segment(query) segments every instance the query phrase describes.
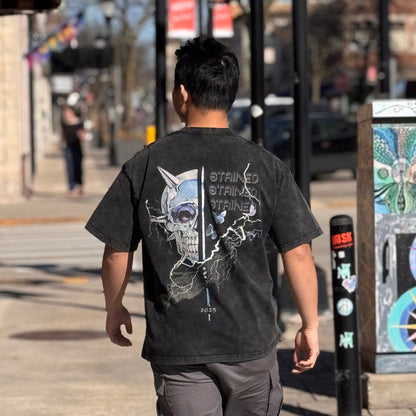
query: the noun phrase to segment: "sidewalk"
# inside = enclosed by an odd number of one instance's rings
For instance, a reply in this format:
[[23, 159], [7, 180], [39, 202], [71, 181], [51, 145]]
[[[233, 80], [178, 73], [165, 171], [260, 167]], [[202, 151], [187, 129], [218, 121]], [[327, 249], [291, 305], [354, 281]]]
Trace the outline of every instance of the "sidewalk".
[[67, 199], [67, 189], [65, 163], [59, 148], [51, 147], [45, 158], [38, 163], [34, 184], [32, 186], [33, 196], [26, 201], [5, 205], [0, 204], [0, 225], [9, 225], [25, 223], [84, 221], [88, 217], [107, 189], [119, 171], [120, 167], [110, 167], [108, 162], [107, 149], [88, 147], [85, 152], [84, 163], [83, 167], [85, 180], [85, 195], [80, 198]]
[[[126, 290], [126, 305], [133, 314], [134, 348], [117, 348], [107, 340], [103, 330], [104, 320], [103, 299], [98, 271], [101, 259], [97, 257], [97, 270], [66, 276], [51, 273], [47, 274], [44, 270], [2, 267], [0, 259], [0, 349], [3, 381], [0, 393], [0, 412], [3, 416], [72, 415], [81, 416], [120, 415], [154, 416], [155, 398], [149, 364], [139, 357], [145, 329], [143, 301], [137, 302], [137, 295], [143, 296], [142, 283], [135, 278]], [[75, 199], [67, 199], [64, 163], [59, 151], [51, 151], [39, 165], [33, 189], [34, 193], [30, 200], [12, 205], [0, 205], [0, 227], [16, 227], [25, 225], [84, 224], [119, 171], [119, 167], [108, 167], [107, 149], [88, 148], [85, 160], [85, 196]], [[293, 339], [300, 323], [298, 316], [287, 313], [282, 316], [285, 326], [284, 338], [279, 347], [281, 375], [285, 391], [285, 401], [281, 415], [333, 416], [337, 414], [334, 379], [334, 348], [332, 314], [328, 310], [320, 315], [321, 354], [314, 370], [299, 376], [291, 376], [291, 366]], [[314, 258], [330, 279], [328, 247], [328, 220], [340, 211], [312, 198], [312, 207], [326, 234], [314, 243]], [[382, 416], [411, 415], [416, 413], [409, 409], [384, 411], [363, 411], [363, 415]], [[342, 213], [354, 215], [354, 207], [344, 207]]]

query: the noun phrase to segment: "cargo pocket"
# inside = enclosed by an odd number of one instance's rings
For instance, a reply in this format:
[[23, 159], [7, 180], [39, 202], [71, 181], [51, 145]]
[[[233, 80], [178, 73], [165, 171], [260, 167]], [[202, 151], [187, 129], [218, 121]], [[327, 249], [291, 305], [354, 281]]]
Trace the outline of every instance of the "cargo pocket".
[[278, 363], [276, 362], [272, 368], [269, 373], [270, 375], [270, 385], [269, 398], [266, 416], [277, 416], [281, 409], [283, 401], [283, 392], [280, 380]]
[[160, 374], [153, 370], [154, 378], [154, 384], [157, 397], [156, 407], [158, 416], [175, 416], [170, 408], [167, 398], [166, 383], [164, 377]]

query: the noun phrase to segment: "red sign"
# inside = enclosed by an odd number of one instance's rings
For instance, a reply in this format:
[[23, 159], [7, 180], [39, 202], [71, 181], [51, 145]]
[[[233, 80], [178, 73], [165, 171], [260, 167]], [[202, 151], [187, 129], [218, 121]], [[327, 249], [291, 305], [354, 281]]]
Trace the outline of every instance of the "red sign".
[[331, 236], [331, 246], [334, 250], [338, 249], [352, 246], [354, 244], [353, 239], [352, 233], [350, 230], [349, 232], [339, 233], [341, 234], [336, 234]]
[[367, 82], [372, 85], [375, 85], [377, 82], [378, 78], [378, 74], [377, 67], [374, 65], [369, 65], [367, 68], [366, 74]]
[[233, 25], [232, 13], [230, 4], [221, 3], [221, 0], [215, 0], [218, 2], [214, 5], [213, 12], [213, 36], [217, 38], [229, 38], [234, 36]]
[[196, 0], [168, 0], [168, 32], [167, 36], [170, 38], [181, 39], [186, 39], [196, 37]]

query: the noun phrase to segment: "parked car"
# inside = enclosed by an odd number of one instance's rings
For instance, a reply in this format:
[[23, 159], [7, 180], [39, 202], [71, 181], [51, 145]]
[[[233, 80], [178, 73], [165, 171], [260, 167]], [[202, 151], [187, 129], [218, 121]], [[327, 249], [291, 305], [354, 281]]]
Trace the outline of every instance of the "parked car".
[[[309, 114], [309, 121], [311, 145], [311, 156], [310, 165], [311, 177], [314, 178], [320, 174], [331, 173], [341, 169], [350, 170], [355, 178], [357, 166], [357, 129], [355, 124], [328, 111], [314, 111]], [[265, 119], [265, 147], [289, 165], [291, 164], [291, 141], [293, 129], [293, 122], [292, 105], [275, 107], [266, 105]], [[229, 113], [230, 128], [248, 139], [251, 139], [250, 126], [249, 107], [236, 106], [232, 108]]]
[[[244, 137], [249, 138], [250, 134], [250, 104], [251, 102], [249, 98], [240, 98], [235, 100], [231, 110], [229, 111], [228, 116], [229, 124], [231, 129], [237, 132]], [[265, 117], [268, 119], [282, 115], [291, 113], [293, 105], [293, 98], [289, 97], [279, 97], [272, 95], [270, 95], [265, 98]]]

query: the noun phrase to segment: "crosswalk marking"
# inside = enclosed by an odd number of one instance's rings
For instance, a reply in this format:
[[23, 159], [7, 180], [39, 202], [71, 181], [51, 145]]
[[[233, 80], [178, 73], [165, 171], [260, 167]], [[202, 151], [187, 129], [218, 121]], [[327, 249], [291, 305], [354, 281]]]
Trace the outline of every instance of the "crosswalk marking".
[[[23, 225], [0, 227], [0, 266], [5, 266], [17, 268], [22, 267], [51, 266], [74, 267], [72, 268], [97, 270], [101, 267], [104, 244], [91, 235], [84, 227], [84, 223], [76, 222], [74, 223], [63, 223]], [[141, 250], [139, 249], [134, 256], [133, 271], [141, 271]]]
[[0, 227], [0, 263], [4, 266], [14, 266], [16, 267], [54, 264], [65, 265], [71, 265], [79, 267], [90, 267], [99, 268], [101, 265], [101, 261], [103, 249], [103, 244], [88, 233], [84, 228], [84, 223], [70, 223], [58, 224], [46, 224], [24, 225], [5, 227]]

